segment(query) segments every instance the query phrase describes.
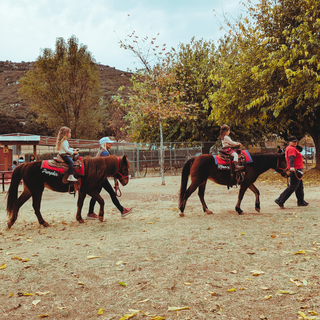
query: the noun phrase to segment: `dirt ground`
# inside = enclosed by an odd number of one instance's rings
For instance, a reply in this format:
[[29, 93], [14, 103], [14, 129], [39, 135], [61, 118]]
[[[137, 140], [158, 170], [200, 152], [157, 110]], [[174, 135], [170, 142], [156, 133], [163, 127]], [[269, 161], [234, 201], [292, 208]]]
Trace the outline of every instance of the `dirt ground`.
[[[50, 228], [39, 227], [30, 199], [21, 209], [17, 221], [10, 230], [6, 230], [5, 193], [0, 193], [0, 319], [37, 319], [45, 317], [49, 319], [141, 319], [151, 320], [172, 319], [320, 319], [320, 279], [319, 184], [305, 183], [305, 200], [311, 203], [309, 207], [297, 207], [294, 194], [287, 202], [285, 210], [280, 210], [273, 200], [285, 189], [286, 181], [278, 175], [274, 180], [274, 172], [270, 171], [260, 177], [256, 184], [261, 194], [261, 214], [254, 211], [254, 194], [248, 190], [241, 205], [246, 215], [239, 216], [234, 209], [237, 199], [238, 188], [229, 189], [208, 181], [205, 198], [214, 215], [204, 214], [196, 192], [188, 201], [184, 218], [179, 218], [178, 197], [181, 176], [166, 176], [166, 186], [161, 186], [161, 177], [132, 179], [127, 186], [121, 188], [123, 194], [119, 201], [125, 207], [133, 207], [133, 213], [122, 219], [106, 193], [101, 193], [106, 200], [105, 222], [90, 221], [79, 225], [75, 220], [76, 200], [72, 195], [55, 193], [45, 189], [42, 202], [42, 213], [45, 220], [51, 224]], [[89, 200], [87, 196], [82, 216], [86, 216]]]

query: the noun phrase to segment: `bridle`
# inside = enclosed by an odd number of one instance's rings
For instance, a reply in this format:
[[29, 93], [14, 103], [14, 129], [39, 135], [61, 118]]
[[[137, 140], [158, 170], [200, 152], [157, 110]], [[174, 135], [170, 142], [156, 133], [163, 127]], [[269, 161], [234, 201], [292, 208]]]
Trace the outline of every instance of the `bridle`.
[[117, 157], [118, 161], [117, 170], [115, 174], [114, 175], [115, 186], [114, 187], [115, 193], [117, 197], [121, 197], [122, 193], [119, 186], [119, 183], [116, 177], [117, 173], [122, 179], [126, 179], [130, 176], [129, 175], [125, 176], [124, 177], [120, 171], [120, 157]]
[[279, 170], [278, 172], [280, 173], [284, 173], [288, 168], [287, 165], [285, 168], [281, 168], [279, 165], [280, 160], [280, 156], [277, 160], [277, 163], [275, 171], [276, 169], [276, 171]]
[[[280, 174], [284, 174], [286, 171], [290, 171], [289, 170], [288, 166], [287, 166], [284, 168], [279, 167], [279, 164], [280, 156], [277, 160], [276, 171], [280, 173]], [[297, 180], [302, 180], [303, 178], [303, 174], [300, 179], [297, 174], [297, 172], [295, 169], [294, 173], [296, 177]], [[286, 174], [287, 180], [287, 186], [289, 186], [289, 174]], [[280, 171], [277, 171], [278, 170]]]

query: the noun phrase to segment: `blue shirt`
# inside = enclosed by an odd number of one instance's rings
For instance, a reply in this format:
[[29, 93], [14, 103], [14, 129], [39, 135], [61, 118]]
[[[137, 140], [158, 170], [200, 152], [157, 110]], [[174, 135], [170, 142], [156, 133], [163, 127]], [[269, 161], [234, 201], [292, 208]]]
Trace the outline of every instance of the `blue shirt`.
[[103, 151], [100, 156], [102, 157], [103, 156], [109, 156], [110, 155], [108, 151]]

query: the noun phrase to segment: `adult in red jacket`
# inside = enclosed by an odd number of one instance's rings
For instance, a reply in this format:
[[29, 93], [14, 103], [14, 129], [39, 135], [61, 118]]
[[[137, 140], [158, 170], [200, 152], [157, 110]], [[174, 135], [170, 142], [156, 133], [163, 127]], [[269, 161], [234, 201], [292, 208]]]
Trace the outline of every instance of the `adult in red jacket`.
[[290, 184], [274, 202], [279, 205], [280, 208], [284, 209], [284, 204], [287, 199], [291, 196], [294, 191], [297, 198], [297, 206], [308, 206], [308, 203], [304, 199], [304, 191], [302, 178], [303, 172], [303, 158], [299, 150], [297, 147], [298, 141], [295, 136], [292, 136], [287, 139], [289, 144], [285, 151], [286, 157], [287, 165], [290, 170]]

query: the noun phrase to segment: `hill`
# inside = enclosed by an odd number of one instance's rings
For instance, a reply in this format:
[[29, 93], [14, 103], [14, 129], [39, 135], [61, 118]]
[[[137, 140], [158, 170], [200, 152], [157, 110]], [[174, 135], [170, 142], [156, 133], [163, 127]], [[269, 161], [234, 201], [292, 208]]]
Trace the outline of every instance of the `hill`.
[[[17, 63], [9, 61], [0, 61], [0, 111], [3, 111], [13, 116], [18, 120], [22, 122], [25, 121], [28, 112], [30, 108], [30, 103], [27, 101], [19, 97], [18, 93], [19, 87], [20, 89], [19, 79], [24, 76], [26, 72], [32, 68], [33, 62], [23, 62]], [[131, 73], [118, 70], [107, 65], [97, 64], [97, 66], [100, 72], [100, 77], [101, 87], [104, 93], [104, 97], [106, 100], [110, 100], [111, 96], [115, 95], [119, 87], [123, 85], [126, 86], [130, 86], [130, 81]]]

